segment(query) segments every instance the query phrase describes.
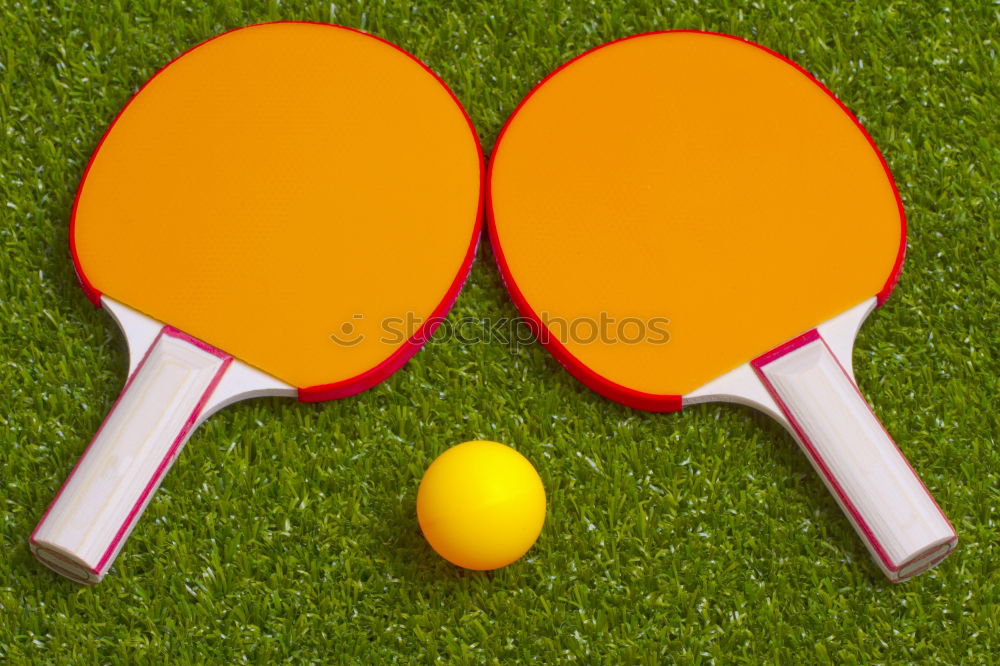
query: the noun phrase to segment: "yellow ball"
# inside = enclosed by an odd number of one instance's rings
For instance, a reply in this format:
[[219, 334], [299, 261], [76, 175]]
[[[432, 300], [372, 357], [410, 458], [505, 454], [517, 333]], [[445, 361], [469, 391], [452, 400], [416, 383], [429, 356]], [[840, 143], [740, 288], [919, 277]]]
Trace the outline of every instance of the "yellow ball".
[[428, 542], [442, 557], [459, 566], [475, 570], [489, 570], [501, 568], [520, 558], [534, 544], [543, 526], [546, 506], [545, 492], [540, 478], [532, 464], [522, 455], [510, 447], [492, 441], [471, 441], [452, 447], [439, 456], [426, 471], [418, 491], [417, 508], [419, 524]]

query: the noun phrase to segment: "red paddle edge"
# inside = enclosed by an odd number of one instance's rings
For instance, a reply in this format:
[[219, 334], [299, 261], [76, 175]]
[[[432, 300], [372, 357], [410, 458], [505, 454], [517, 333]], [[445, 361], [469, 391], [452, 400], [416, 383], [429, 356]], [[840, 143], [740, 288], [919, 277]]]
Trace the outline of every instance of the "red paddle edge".
[[180, 59], [202, 46], [231, 33], [264, 25], [283, 24], [308, 24], [343, 30], [366, 36], [392, 47], [418, 64], [447, 91], [466, 120], [477, 149], [480, 177], [480, 189], [474, 227], [466, 254], [455, 278], [441, 301], [424, 323], [405, 343], [377, 365], [365, 372], [340, 382], [303, 388], [298, 388], [298, 399], [304, 402], [317, 402], [348, 397], [373, 387], [402, 367], [423, 345], [432, 334], [454, 303], [468, 275], [475, 256], [482, 228], [486, 179], [483, 150], [471, 118], [455, 94], [436, 73], [416, 57], [394, 44], [377, 36], [349, 27], [310, 21], [276, 21], [240, 27], [221, 33], [185, 51], [162, 67], [142, 85], [117, 114], [102, 136], [88, 161], [76, 192], [70, 218], [69, 231], [70, 250], [78, 280], [87, 298], [97, 307], [101, 307], [101, 293], [87, 278], [81, 264], [75, 241], [76, 213], [88, 174], [103, 144], [126, 109], [156, 77]]
[[[888, 298], [898, 281], [905, 255], [906, 225], [905, 213], [899, 191], [886, 161], [871, 137], [855, 116], [836, 96], [805, 69], [779, 53], [739, 37], [707, 31], [689, 30], [669, 30], [636, 34], [612, 41], [586, 51], [563, 64], [542, 79], [521, 101], [505, 123], [496, 140], [490, 157], [487, 174], [486, 207], [488, 233], [496, 262], [507, 290], [521, 315], [527, 318], [537, 332], [545, 326], [519, 289], [507, 263], [498, 236], [490, 186], [496, 155], [506, 132], [522, 108], [540, 88], [561, 71], [584, 57], [601, 49], [628, 40], [662, 34], [681, 33], [708, 35], [730, 39], [755, 47], [781, 60], [795, 69], [826, 93], [854, 123], [878, 157], [891, 186], [897, 205], [901, 226], [899, 247], [890, 275], [877, 295], [877, 305], [882, 306]], [[539, 341], [572, 375], [596, 392], [629, 407], [655, 412], [672, 412], [682, 410], [684, 396], [647, 393], [635, 390], [609, 380], [587, 367], [553, 336], [545, 336]]]

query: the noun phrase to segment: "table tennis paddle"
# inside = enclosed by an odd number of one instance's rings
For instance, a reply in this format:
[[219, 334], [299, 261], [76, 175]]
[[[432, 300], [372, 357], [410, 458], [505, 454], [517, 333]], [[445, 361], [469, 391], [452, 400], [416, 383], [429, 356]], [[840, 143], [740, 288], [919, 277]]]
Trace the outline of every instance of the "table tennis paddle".
[[[487, 207], [491, 242], [507, 288], [522, 314], [532, 320], [542, 342], [573, 375], [601, 394], [635, 408], [663, 412], [714, 399], [750, 405], [774, 417], [793, 434], [884, 572], [893, 580], [903, 580], [941, 561], [958, 543], [954, 529], [869, 408], [853, 380], [851, 352], [857, 330], [870, 311], [885, 300], [897, 279], [904, 253], [905, 223], [901, 201], [885, 162], [866, 132], [848, 110], [812, 76], [780, 55], [735, 37], [677, 30], [627, 38], [590, 51], [557, 70], [530, 92], [503, 128], [489, 164]], [[580, 323], [601, 321], [608, 336]]]
[[123, 109], [101, 140], [85, 171], [72, 212], [70, 242], [78, 275], [88, 297], [113, 315], [128, 339], [130, 374], [119, 398], [30, 538], [31, 551], [47, 566], [75, 580], [91, 584], [102, 579], [191, 432], [213, 412], [240, 399], [261, 396], [291, 396], [307, 402], [345, 397], [363, 391], [389, 376], [413, 355], [453, 303], [471, 264], [480, 227], [483, 166], [478, 140], [467, 115], [444, 83], [416, 59], [386, 41], [352, 30], [331, 25], [286, 22], [253, 26], [229, 32], [192, 49], [158, 72]]

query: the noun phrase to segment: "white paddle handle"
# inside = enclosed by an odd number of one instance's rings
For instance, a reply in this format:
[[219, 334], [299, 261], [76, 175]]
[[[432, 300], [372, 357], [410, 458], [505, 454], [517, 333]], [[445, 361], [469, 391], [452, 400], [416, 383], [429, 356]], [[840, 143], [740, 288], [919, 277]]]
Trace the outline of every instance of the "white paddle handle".
[[957, 544], [957, 533], [867, 404], [850, 375], [845, 371], [819, 333], [814, 331], [752, 362], [754, 369], [790, 423], [800, 444], [879, 565], [892, 580], [898, 582], [929, 568], [945, 557]]
[[105, 575], [164, 476], [200, 419], [209, 398], [231, 362], [232, 358], [169, 327], [163, 327], [130, 377], [117, 401], [31, 536], [30, 547], [38, 559], [54, 570], [79, 582], [96, 583]]

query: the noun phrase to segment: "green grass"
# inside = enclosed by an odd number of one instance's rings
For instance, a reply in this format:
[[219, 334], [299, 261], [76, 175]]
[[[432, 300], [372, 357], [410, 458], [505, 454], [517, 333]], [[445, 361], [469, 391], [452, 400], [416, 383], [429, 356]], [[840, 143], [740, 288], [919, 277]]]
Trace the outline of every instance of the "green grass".
[[[12, 663], [347, 662], [489, 662], [574, 660], [579, 662], [990, 663], [1000, 651], [1000, 547], [997, 542], [1000, 457], [998, 450], [998, 194], [998, 15], [991, 3], [709, 1], [496, 3], [158, 1], [98, 2], [0, 0], [0, 341], [0, 517], [0, 660]], [[854, 360], [862, 387], [961, 533], [960, 550], [940, 567], [901, 586], [888, 585], [790, 438], [776, 425], [745, 409], [711, 404], [669, 416], [633, 412], [584, 390], [536, 344], [514, 350], [494, 344], [433, 343], [390, 380], [361, 396], [319, 406], [272, 399], [240, 404], [211, 419], [192, 439], [105, 582], [91, 589], [58, 578], [30, 558], [26, 538], [116, 396], [126, 370], [125, 348], [109, 317], [89, 304], [75, 283], [66, 242], [71, 200], [88, 155], [117, 110], [158, 67], [187, 48], [230, 27], [285, 18], [333, 22], [373, 32], [415, 54], [441, 75], [465, 104], [488, 151], [506, 116], [537, 80], [566, 59], [612, 38], [655, 29], [702, 28], [744, 36], [791, 57], [822, 80], [858, 114], [885, 154], [900, 186], [911, 224], [907, 262], [895, 297], [862, 328]], [[493, 574], [460, 572], [437, 557], [422, 540], [413, 510], [420, 473], [445, 447], [479, 437], [513, 444], [538, 465], [551, 505], [541, 540], [523, 561]], [[485, 243], [452, 316], [514, 315]]]

